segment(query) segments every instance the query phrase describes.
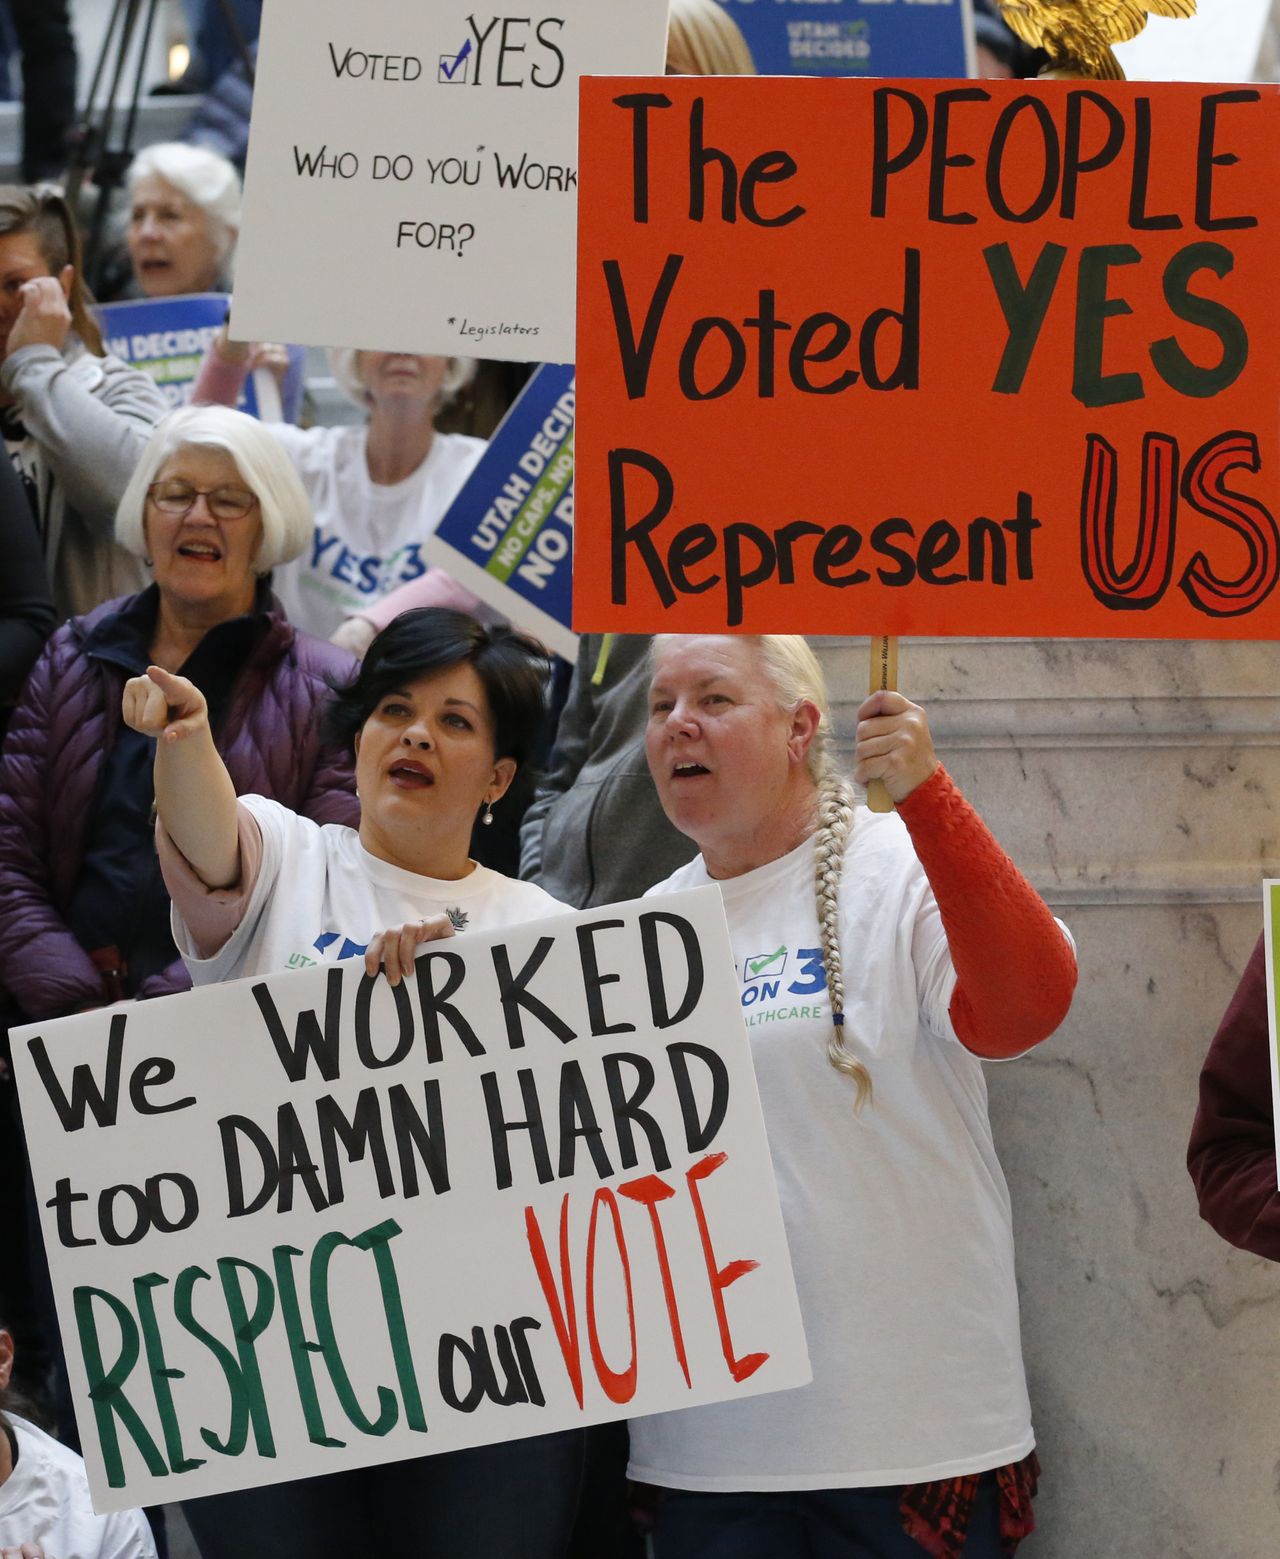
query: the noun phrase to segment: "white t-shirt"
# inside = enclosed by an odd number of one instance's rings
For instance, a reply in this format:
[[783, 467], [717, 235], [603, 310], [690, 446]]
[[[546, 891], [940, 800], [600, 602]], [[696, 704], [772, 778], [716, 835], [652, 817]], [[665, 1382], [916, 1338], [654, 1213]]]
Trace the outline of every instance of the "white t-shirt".
[[366, 458], [367, 428], [363, 426], [297, 428], [284, 423], [271, 426], [295, 466], [314, 510], [315, 529], [310, 548], [299, 558], [273, 570], [273, 586], [294, 625], [321, 638], [329, 638], [346, 617], [365, 608], [391, 590], [423, 575], [429, 566], [422, 549], [484, 452], [485, 441], [458, 434], [435, 434], [427, 459], [403, 482], [382, 486], [371, 481]]
[[432, 879], [385, 862], [365, 850], [355, 829], [333, 824], [322, 826], [269, 799], [254, 795], [239, 799], [260, 826], [262, 861], [241, 923], [218, 953], [201, 959], [175, 904], [172, 920], [175, 940], [197, 986], [360, 956], [375, 933], [414, 919], [448, 912], [457, 930], [494, 929], [569, 912], [567, 907], [533, 884], [513, 879], [478, 864], [469, 875], [456, 881]]
[[156, 1550], [146, 1519], [138, 1509], [99, 1516], [92, 1510], [85, 1467], [81, 1457], [21, 1417], [8, 1415], [17, 1444], [17, 1463], [10, 1477], [0, 1487], [0, 1547], [17, 1547], [24, 1543], [40, 1543], [52, 1559], [156, 1559]]
[[[935, 899], [900, 818], [858, 809], [847, 848], [839, 903], [848, 1037], [872, 1075], [873, 1099], [855, 1116], [855, 1085], [832, 1068], [826, 1052], [832, 1029], [815, 902], [813, 842], [740, 877], [720, 882], [814, 1376], [808, 1387], [637, 1419], [631, 1423], [631, 1477], [692, 1491], [797, 1490], [926, 1482], [1003, 1466], [1025, 1457], [1034, 1443], [1022, 1364], [1009, 1197], [990, 1134], [982, 1064], [958, 1042], [947, 1010], [957, 980]], [[711, 882], [701, 856], [650, 891], [655, 894]]]

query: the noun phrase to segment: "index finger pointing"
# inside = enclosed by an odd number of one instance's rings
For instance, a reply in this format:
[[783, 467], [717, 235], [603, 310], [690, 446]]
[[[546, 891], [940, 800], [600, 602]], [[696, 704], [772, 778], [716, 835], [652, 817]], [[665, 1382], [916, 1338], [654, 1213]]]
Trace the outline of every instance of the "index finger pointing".
[[153, 664], [147, 667], [146, 675], [155, 686], [168, 696], [180, 691], [184, 679], [162, 667]]

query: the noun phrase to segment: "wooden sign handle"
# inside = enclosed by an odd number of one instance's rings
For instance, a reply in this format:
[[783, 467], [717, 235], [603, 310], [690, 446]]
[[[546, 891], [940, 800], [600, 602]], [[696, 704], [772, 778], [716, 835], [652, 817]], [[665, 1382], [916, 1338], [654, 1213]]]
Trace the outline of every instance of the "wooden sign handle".
[[[869, 693], [885, 690], [896, 690], [898, 674], [898, 640], [896, 636], [873, 636], [870, 641]], [[883, 781], [876, 779], [869, 782], [867, 789], [867, 803], [870, 810], [876, 813], [888, 813], [895, 809], [893, 801]]]

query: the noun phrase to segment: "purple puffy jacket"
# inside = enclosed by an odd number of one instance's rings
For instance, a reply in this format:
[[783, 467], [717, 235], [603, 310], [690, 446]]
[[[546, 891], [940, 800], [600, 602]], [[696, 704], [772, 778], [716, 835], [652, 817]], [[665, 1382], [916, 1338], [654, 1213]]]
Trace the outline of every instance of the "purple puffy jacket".
[[[101, 976], [62, 918], [80, 872], [86, 826], [94, 805], [103, 762], [120, 726], [124, 669], [82, 653], [86, 636], [108, 615], [128, 606], [133, 598], [123, 598], [67, 623], [55, 633], [33, 670], [8, 728], [0, 771], [0, 983], [31, 1021], [61, 1016], [102, 1000]], [[329, 695], [326, 677], [346, 677], [356, 665], [347, 653], [293, 629], [274, 600], [269, 627], [237, 677], [216, 741], [238, 794], [256, 793], [273, 799], [320, 823], [359, 824], [352, 755], [323, 738], [322, 712]], [[142, 985], [139, 996], [156, 996], [191, 987], [180, 960]]]

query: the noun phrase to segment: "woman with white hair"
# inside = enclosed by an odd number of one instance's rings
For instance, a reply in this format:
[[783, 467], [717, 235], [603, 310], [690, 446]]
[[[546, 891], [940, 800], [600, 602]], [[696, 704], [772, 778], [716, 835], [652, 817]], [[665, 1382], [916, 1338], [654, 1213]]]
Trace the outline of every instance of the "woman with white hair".
[[[234, 251], [240, 228], [242, 187], [238, 169], [226, 158], [211, 149], [182, 142], [151, 144], [136, 155], [125, 176], [130, 205], [126, 245], [133, 276], [122, 295], [154, 300], [231, 292]], [[284, 419], [295, 423], [301, 410], [305, 349], [273, 343], [255, 343], [250, 350], [248, 368], [268, 370], [277, 380]]]
[[231, 259], [240, 226], [241, 182], [234, 165], [214, 151], [180, 142], [149, 145], [136, 155], [125, 176], [130, 205], [127, 245], [138, 292], [149, 299], [230, 290]]
[[830, 759], [825, 685], [814, 655], [800, 637], [660, 637], [653, 646], [646, 744], [649, 764], [667, 816], [702, 852], [652, 892], [718, 883], [724, 900], [814, 1376], [804, 1388], [632, 1421], [631, 1476], [664, 1489], [653, 1546], [656, 1559], [921, 1559], [999, 1559], [1029, 1531], [1037, 1463], [1021, 1355], [1009, 1198], [990, 1134], [981, 1061], [1017, 1056], [1048, 1036], [1066, 1016], [1077, 976], [1071, 941], [936, 760], [924, 712], [896, 692], [877, 692], [859, 708], [854, 776], [884, 781], [898, 813], [871, 814]]
[[270, 592], [268, 574], [309, 544], [310, 507], [293, 468], [266, 427], [234, 410], [209, 407], [176, 411], [156, 429], [119, 504], [116, 534], [121, 545], [148, 565], [155, 582], [136, 596], [110, 602], [60, 628], [35, 666], [6, 733], [0, 789], [0, 982], [27, 1020], [52, 1018], [124, 997], [148, 997], [190, 987], [173, 939], [153, 842], [152, 744], [121, 724], [123, 684], [151, 664], [179, 672], [200, 687], [212, 706], [212, 730], [238, 792], [262, 793], [320, 823], [353, 823], [358, 815], [351, 756], [323, 738], [319, 713], [328, 696], [327, 679], [349, 673], [350, 657], [295, 630]]
[[[335, 377], [350, 397], [369, 414], [360, 426], [299, 428], [275, 423], [270, 428], [295, 466], [314, 511], [315, 525], [309, 548], [291, 564], [276, 570], [273, 585], [293, 621], [316, 636], [333, 637], [346, 619], [371, 607], [398, 587], [432, 574], [414, 605], [448, 606], [475, 612], [477, 599], [427, 562], [422, 548], [485, 451], [484, 440], [436, 431], [435, 415], [475, 374], [474, 360], [395, 352], [335, 350], [329, 354]], [[194, 402], [233, 403], [249, 365], [250, 348], [230, 341], [223, 330], [209, 352], [193, 390]]]

